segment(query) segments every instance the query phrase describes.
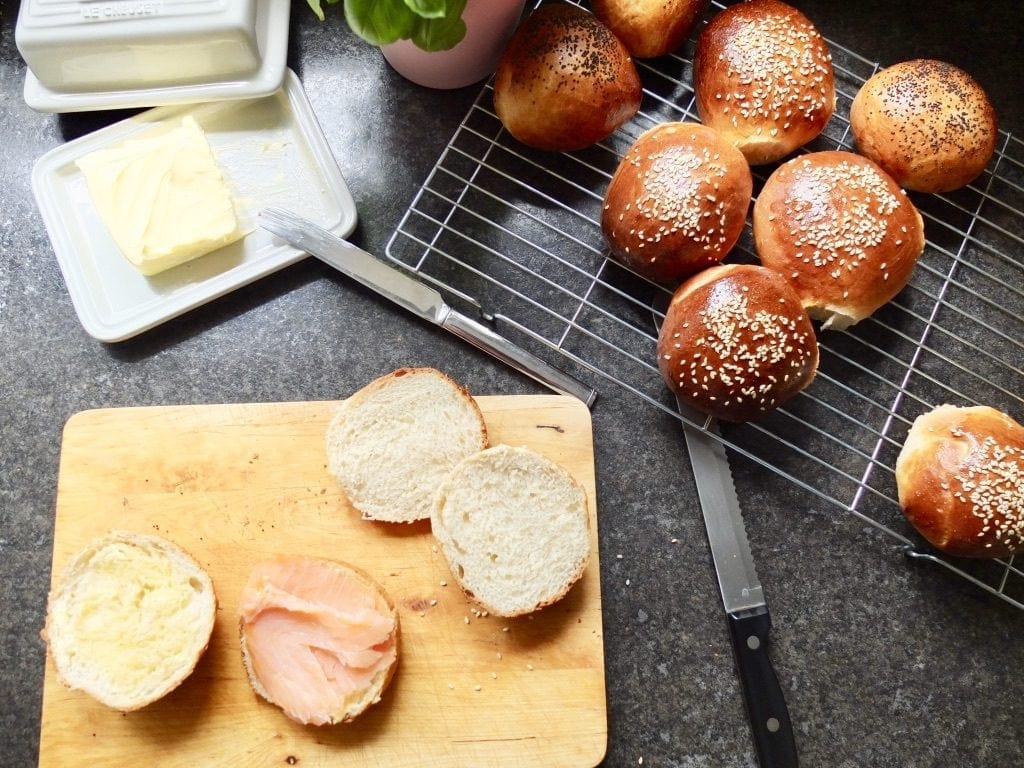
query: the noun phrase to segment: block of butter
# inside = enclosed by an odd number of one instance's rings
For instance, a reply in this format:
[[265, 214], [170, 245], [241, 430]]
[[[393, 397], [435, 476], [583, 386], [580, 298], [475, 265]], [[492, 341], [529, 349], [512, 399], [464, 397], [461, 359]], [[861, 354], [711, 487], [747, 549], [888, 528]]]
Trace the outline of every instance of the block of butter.
[[92, 203], [122, 254], [144, 275], [153, 275], [209, 253], [242, 237], [231, 193], [203, 131], [191, 116], [185, 116], [180, 123], [138, 138], [130, 138], [117, 145], [92, 152], [78, 159], [76, 164], [83, 173]]

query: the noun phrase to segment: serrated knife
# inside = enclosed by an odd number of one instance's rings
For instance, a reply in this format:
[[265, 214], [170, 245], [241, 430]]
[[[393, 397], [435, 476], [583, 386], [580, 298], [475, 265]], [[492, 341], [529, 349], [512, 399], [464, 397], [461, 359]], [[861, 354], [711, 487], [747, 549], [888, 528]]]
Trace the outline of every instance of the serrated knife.
[[591, 407], [596, 397], [596, 391], [515, 344], [489, 327], [457, 311], [445, 302], [440, 292], [310, 221], [290, 212], [273, 208], [263, 208], [257, 218], [260, 226], [292, 245], [315, 257], [412, 313], [445, 329], [559, 393], [575, 396]]
[[[765, 596], [755, 568], [725, 447], [716, 437], [717, 427], [713, 419], [707, 419], [706, 432], [684, 421], [683, 427], [710, 547], [729, 627], [733, 649], [759, 764], [763, 768], [789, 768], [799, 765], [792, 726], [784, 696], [769, 655], [769, 635], [771, 620]], [[681, 413], [696, 423], [705, 418], [680, 403]]]

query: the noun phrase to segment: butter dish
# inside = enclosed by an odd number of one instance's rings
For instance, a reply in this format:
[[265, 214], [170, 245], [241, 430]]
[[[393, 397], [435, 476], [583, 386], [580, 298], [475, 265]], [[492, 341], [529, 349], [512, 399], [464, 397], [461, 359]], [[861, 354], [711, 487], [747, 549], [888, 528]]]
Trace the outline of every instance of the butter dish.
[[[89, 335], [107, 343], [127, 339], [306, 257], [304, 252], [283, 243], [255, 225], [255, 216], [264, 205], [296, 210], [343, 238], [355, 228], [357, 217], [354, 201], [296, 74], [287, 69], [282, 87], [275, 93], [262, 98], [157, 107], [54, 148], [38, 159], [32, 173], [33, 192], [78, 318]], [[211, 253], [149, 277], [140, 273], [120, 252], [98, 214], [76, 161], [89, 153], [156, 130], [190, 115], [203, 129], [236, 202], [236, 212], [246, 236]]]
[[286, 63], [290, 3], [286, 0], [132, 0], [128, 2], [98, 2], [87, 0], [27, 0], [21, 3], [15, 28], [15, 43], [27, 66], [23, 97], [30, 108], [47, 113], [158, 106], [270, 95], [282, 85]]

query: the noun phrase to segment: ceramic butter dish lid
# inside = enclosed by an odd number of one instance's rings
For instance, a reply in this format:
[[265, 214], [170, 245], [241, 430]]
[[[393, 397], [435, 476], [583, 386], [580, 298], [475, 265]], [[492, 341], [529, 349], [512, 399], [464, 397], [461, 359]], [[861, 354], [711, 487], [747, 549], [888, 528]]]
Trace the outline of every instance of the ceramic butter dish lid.
[[24, 94], [27, 105], [41, 112], [63, 112], [145, 107], [270, 95], [281, 86], [285, 69], [290, 2], [277, 0], [27, 0], [21, 3], [15, 30], [16, 45], [27, 65]]

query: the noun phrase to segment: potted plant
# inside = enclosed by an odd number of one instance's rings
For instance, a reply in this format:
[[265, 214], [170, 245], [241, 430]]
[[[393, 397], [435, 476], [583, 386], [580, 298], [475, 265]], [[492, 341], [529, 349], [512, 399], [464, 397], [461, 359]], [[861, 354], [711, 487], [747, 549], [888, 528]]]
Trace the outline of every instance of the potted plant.
[[[457, 88], [479, 81], [493, 72], [504, 47], [519, 21], [526, 0], [324, 0], [329, 6], [343, 2], [345, 19], [352, 31], [364, 40], [379, 47], [388, 63], [406, 78], [421, 85], [437, 88]], [[326, 17], [320, 0], [306, 0], [321, 21]]]

